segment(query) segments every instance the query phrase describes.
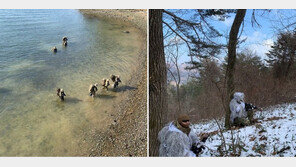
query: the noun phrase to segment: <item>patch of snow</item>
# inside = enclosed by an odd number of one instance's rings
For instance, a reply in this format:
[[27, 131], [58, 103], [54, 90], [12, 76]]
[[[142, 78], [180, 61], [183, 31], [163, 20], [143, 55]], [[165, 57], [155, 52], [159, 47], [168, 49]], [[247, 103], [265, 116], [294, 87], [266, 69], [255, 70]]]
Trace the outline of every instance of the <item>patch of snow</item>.
[[[292, 157], [296, 156], [296, 103], [291, 104], [286, 104], [278, 105], [267, 108], [262, 111], [258, 111], [254, 113], [254, 118], [259, 120], [256, 124], [242, 128], [233, 130], [227, 130], [223, 129], [223, 135], [225, 139], [226, 146], [226, 150], [233, 146], [233, 140], [235, 145], [238, 142], [241, 147], [241, 153], [237, 155], [244, 157], [251, 156], [277, 156]], [[204, 157], [213, 156], [221, 156], [220, 151], [219, 153], [218, 148], [222, 143], [222, 139], [220, 134], [219, 129], [215, 120], [211, 120], [209, 121], [196, 124], [191, 126], [192, 130], [198, 135], [202, 133], [207, 133], [216, 132], [208, 138], [208, 139], [205, 143], [206, 148], [203, 151], [200, 156]], [[224, 128], [224, 118], [217, 121], [219, 122], [221, 128]], [[229, 152], [233, 152], [231, 149], [226, 156], [229, 156]]]

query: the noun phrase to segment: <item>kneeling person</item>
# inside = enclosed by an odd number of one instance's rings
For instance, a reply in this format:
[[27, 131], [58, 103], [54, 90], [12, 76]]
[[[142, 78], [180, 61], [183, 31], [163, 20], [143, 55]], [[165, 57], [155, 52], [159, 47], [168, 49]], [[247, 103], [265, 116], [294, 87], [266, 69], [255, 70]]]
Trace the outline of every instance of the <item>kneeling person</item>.
[[241, 127], [250, 125], [251, 124], [254, 122], [253, 117], [253, 110], [256, 109], [257, 109], [257, 107], [249, 103], [245, 103], [244, 100], [244, 93], [240, 92], [235, 92], [234, 94], [234, 98], [231, 100], [230, 105], [231, 114], [230, 117], [231, 124], [234, 126], [241, 126]]
[[189, 116], [187, 115], [180, 115], [176, 121], [171, 122], [164, 127], [159, 133], [158, 136], [158, 140], [160, 141], [159, 156], [164, 157], [196, 157], [201, 151], [204, 148], [203, 143], [207, 138], [207, 136], [203, 136], [202, 142], [198, 139], [197, 135], [194, 134], [189, 126], [190, 126]]
[[255, 122], [253, 117], [254, 113], [254, 109], [255, 110], [259, 108], [254, 105], [250, 103], [245, 103], [245, 109], [247, 113], [247, 116], [251, 124], [254, 124]]

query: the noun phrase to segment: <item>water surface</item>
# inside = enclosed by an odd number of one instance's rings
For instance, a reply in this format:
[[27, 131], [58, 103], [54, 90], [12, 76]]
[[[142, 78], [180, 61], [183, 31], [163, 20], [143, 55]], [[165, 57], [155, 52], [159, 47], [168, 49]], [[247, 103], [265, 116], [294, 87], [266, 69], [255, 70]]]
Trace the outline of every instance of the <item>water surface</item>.
[[[0, 10], [0, 140], [0, 156], [87, 156], [94, 142], [87, 137], [96, 131], [104, 131], [113, 119], [114, 106], [122, 99], [122, 95], [128, 85], [127, 81], [137, 61], [140, 43], [139, 34], [135, 28], [85, 17], [77, 10]], [[88, 96], [88, 88], [91, 83], [100, 83], [103, 78], [107, 78], [111, 74], [119, 74], [123, 82], [118, 92], [112, 91], [99, 90], [99, 96], [94, 99]], [[67, 96], [65, 102], [61, 102], [55, 94], [58, 87], [63, 88]], [[67, 36], [69, 40], [67, 48], [62, 46], [62, 36]], [[52, 46], [57, 46], [58, 52], [54, 54], [50, 50]], [[127, 30], [132, 33], [122, 33]]]

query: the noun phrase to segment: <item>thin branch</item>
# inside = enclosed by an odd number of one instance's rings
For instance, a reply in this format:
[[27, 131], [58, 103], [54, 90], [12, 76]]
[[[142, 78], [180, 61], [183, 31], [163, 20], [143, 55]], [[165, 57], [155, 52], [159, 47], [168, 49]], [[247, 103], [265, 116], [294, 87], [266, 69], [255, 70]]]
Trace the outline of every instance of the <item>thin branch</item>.
[[163, 10], [163, 12], [173, 17], [174, 18], [175, 18], [189, 25], [196, 25], [200, 26], [202, 24], [198, 23], [190, 22], [191, 21], [185, 20], [183, 19], [170, 12], [166, 11], [168, 10]]
[[252, 27], [255, 27], [256, 24], [260, 29], [261, 27], [261, 26], [257, 21], [255, 15], [255, 9], [253, 9], [252, 14], [251, 21]]
[[[162, 22], [172, 31], [185, 42], [189, 50], [189, 53], [191, 53], [191, 48], [189, 42], [185, 39], [176, 31], [167, 23], [164, 21]], [[191, 62], [193, 62], [192, 56], [190, 56], [191, 58]]]
[[222, 143], [224, 146], [225, 151], [227, 151], [226, 145], [226, 141], [224, 136], [223, 133], [222, 129], [216, 118], [214, 118], [214, 119], [218, 126], [222, 141]]

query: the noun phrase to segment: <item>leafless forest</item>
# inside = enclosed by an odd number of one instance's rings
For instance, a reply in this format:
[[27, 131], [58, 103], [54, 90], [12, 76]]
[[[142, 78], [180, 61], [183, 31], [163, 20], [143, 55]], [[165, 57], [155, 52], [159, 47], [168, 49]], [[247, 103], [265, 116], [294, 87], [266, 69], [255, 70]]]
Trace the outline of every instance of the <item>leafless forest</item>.
[[[186, 113], [190, 116], [193, 123], [206, 119], [218, 118], [225, 117], [225, 127], [229, 127], [229, 103], [233, 96], [233, 93], [237, 91], [245, 93], [245, 101], [252, 103], [261, 108], [277, 104], [296, 101], [296, 66], [295, 62], [296, 46], [296, 11], [291, 9], [287, 15], [284, 11], [278, 19], [274, 18], [268, 19], [272, 25], [274, 39], [272, 44], [263, 57], [258, 54], [258, 50], [247, 49], [243, 46], [250, 40], [242, 35], [247, 27], [255, 29], [262, 29], [261, 17], [265, 19], [272, 17], [273, 10], [247, 10], [243, 9], [233, 10], [215, 10], [209, 9], [197, 10], [150, 10], [150, 14], [154, 12], [163, 12], [157, 17], [162, 17], [163, 32], [163, 41], [157, 41], [163, 45], [164, 49], [164, 53], [160, 52], [156, 53], [151, 51], [150, 45], [150, 59], [152, 55], [155, 60], [150, 60], [150, 64], [156, 61], [158, 65], [166, 67], [166, 75], [156, 77], [166, 77], [166, 83], [160, 80], [151, 80], [154, 75], [153, 71], [150, 67], [150, 86], [158, 83], [166, 86], [167, 103], [160, 104], [156, 98], [152, 105], [151, 98], [153, 93], [150, 88], [150, 106], [157, 104], [163, 106], [161, 111], [154, 109], [149, 111], [149, 121], [151, 126], [148, 129], [156, 132], [166, 123], [176, 119], [176, 115], [182, 113]], [[219, 31], [218, 23], [223, 22], [232, 16], [233, 18], [230, 28], [225, 31]], [[150, 146], [150, 155], [154, 156], [158, 154], [152, 150], [157, 150], [157, 146]], [[150, 133], [150, 141], [156, 140], [157, 133]], [[162, 121], [158, 121], [159, 126], [155, 126], [157, 125], [155, 114], [162, 113], [157, 118], [161, 117]], [[156, 31], [160, 31], [159, 27], [150, 27], [150, 32]], [[163, 59], [165, 56], [165, 64], [158, 60]], [[184, 57], [188, 57], [187, 61], [184, 61]], [[163, 97], [163, 91], [162, 96], [154, 95], [156, 97]]]

